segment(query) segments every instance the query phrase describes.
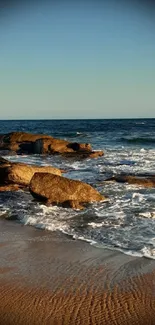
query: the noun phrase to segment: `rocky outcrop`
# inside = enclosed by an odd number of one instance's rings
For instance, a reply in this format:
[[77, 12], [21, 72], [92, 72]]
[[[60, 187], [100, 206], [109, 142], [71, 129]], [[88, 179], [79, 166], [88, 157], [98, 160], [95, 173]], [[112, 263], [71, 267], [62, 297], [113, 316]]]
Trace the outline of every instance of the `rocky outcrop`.
[[61, 170], [51, 166], [43, 166], [29, 165], [22, 163], [13, 163], [1, 158], [0, 161], [0, 186], [8, 185], [12, 184], [16, 184], [24, 186], [28, 186], [31, 180], [31, 179], [36, 172], [40, 173], [44, 173], [47, 172], [52, 174], [61, 175]]
[[36, 199], [45, 201], [49, 204], [53, 204], [60, 205], [67, 207], [77, 208], [81, 209], [83, 208], [82, 204], [92, 202], [104, 201], [105, 197], [101, 195], [98, 191], [89, 185], [80, 181], [74, 180], [59, 176], [46, 173], [35, 173], [31, 180], [29, 189], [31, 193]]
[[7, 134], [6, 134], [1, 137], [1, 142], [6, 143], [17, 143], [30, 142], [34, 142], [38, 139], [43, 138], [52, 138], [51, 136], [40, 134], [34, 134], [23, 132], [12, 132]]
[[20, 132], [13, 132], [8, 134], [0, 136], [0, 150], [6, 150], [4, 151], [10, 150], [11, 152], [15, 152], [19, 154], [25, 153], [28, 154], [44, 154], [53, 155], [58, 154], [68, 158], [73, 157], [71, 158], [79, 159], [92, 158], [96, 158], [104, 155], [103, 151], [92, 151], [91, 145], [87, 143], [83, 143], [71, 142], [61, 139], [57, 139], [47, 135], [35, 134]]
[[43, 138], [45, 139], [39, 139], [35, 141], [34, 146], [34, 153], [39, 154], [61, 154], [65, 153], [84, 152], [91, 152], [92, 150], [91, 145], [89, 144], [71, 143], [65, 140], [61, 139], [54, 139], [56, 138], [49, 139]]
[[18, 153], [26, 153], [30, 154], [33, 153], [33, 145], [36, 140], [42, 138], [52, 138], [51, 136], [40, 134], [34, 134], [22, 132], [13, 132], [3, 135], [1, 135], [0, 140], [0, 149], [3, 150], [9, 150], [14, 151]]
[[122, 174], [111, 177], [105, 181], [114, 181], [122, 183], [134, 184], [146, 187], [155, 187], [155, 175], [150, 176], [146, 175], [134, 176], [136, 175], [127, 175]]
[[63, 157], [68, 158], [82, 159], [91, 158], [96, 158], [100, 156], [103, 156], [103, 151], [92, 151], [91, 145], [86, 143], [87, 144], [75, 143], [71, 143], [67, 141], [59, 139], [49, 139], [43, 138], [45, 139], [38, 139], [34, 144], [34, 153], [39, 154], [61, 154]]

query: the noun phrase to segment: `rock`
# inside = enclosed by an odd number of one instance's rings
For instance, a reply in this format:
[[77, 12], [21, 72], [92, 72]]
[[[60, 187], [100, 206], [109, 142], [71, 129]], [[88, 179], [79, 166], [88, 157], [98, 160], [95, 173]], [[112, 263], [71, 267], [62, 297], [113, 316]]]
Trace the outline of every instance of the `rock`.
[[63, 203], [62, 204], [63, 207], [65, 208], [69, 208], [82, 210], [85, 208], [76, 200], [70, 200], [66, 201]]
[[34, 134], [23, 132], [12, 132], [7, 134], [6, 134], [1, 137], [1, 142], [6, 143], [19, 143], [30, 142], [34, 142], [38, 139], [43, 138], [52, 138], [51, 136], [40, 134]]
[[73, 150], [73, 151], [84, 152], [91, 152], [92, 150], [91, 145], [87, 143], [85, 144], [83, 144], [75, 142], [76, 143], [68, 143], [67, 148], [69, 148]]
[[50, 166], [43, 166], [29, 165], [22, 163], [13, 163], [6, 160], [5, 159], [3, 163], [0, 163], [0, 183], [1, 185], [10, 184], [19, 184], [24, 186], [28, 186], [33, 175], [37, 172], [42, 173], [42, 172], [45, 173], [46, 172], [54, 174], [61, 175], [61, 171], [58, 169], [54, 167]]
[[81, 204], [84, 203], [103, 201], [105, 200], [105, 197], [100, 194], [99, 192], [89, 185], [80, 181], [74, 180], [59, 176], [46, 173], [35, 173], [31, 180], [29, 189], [32, 195], [37, 199], [53, 204], [68, 206], [75, 208], [83, 208]]
[[100, 150], [101, 151], [93, 151], [89, 154], [89, 158], [96, 158], [100, 157], [104, 155], [104, 152]]
[[3, 149], [5, 150], [0, 150], [1, 157], [2, 156], [9, 156], [7, 155], [12, 156], [16, 156], [16, 152], [14, 151], [9, 150], [7, 149]]
[[64, 149], [69, 142], [65, 141], [66, 140], [54, 139], [53, 140], [46, 138], [48, 139], [43, 139], [39, 138], [41, 139], [36, 140], [34, 144], [34, 153], [37, 154], [51, 154], [58, 153], [64, 151]]
[[154, 175], [150, 176], [140, 175], [142, 176], [125, 175], [124, 175], [120, 174], [122, 175], [117, 175], [112, 177], [107, 180], [109, 181], [113, 181], [125, 183], [126, 181], [129, 184], [133, 184], [140, 185], [146, 187], [155, 187], [155, 177]]
[[9, 164], [11, 163], [6, 159], [5, 159], [2, 157], [0, 157], [0, 165]]
[[23, 186], [16, 184], [10, 184], [8, 185], [0, 186], [0, 192], [13, 191], [17, 191], [24, 188]]
[[65, 158], [73, 158], [77, 160], [87, 159], [92, 158], [96, 158], [100, 157], [104, 155], [104, 152], [102, 151], [98, 151], [84, 152], [80, 151], [82, 152], [68, 152], [62, 153], [62, 156]]
[[14, 151], [18, 153], [26, 153], [28, 154], [33, 153], [33, 144], [37, 139], [44, 138], [52, 138], [51, 136], [40, 134], [34, 134], [22, 132], [13, 132], [3, 135], [1, 135], [0, 140], [0, 149], [3, 150], [9, 150]]
[[0, 150], [9, 150], [16, 153], [20, 154], [24, 153], [29, 154], [48, 154], [52, 155], [57, 154], [66, 155], [67, 159], [71, 157], [76, 159], [95, 158], [99, 157], [104, 155], [103, 151], [92, 151], [91, 145], [87, 143], [83, 143], [71, 142], [61, 139], [57, 139], [47, 135], [38, 134], [34, 134], [22, 132], [12, 132], [5, 135], [0, 135]]
[[54, 139], [56, 138], [49, 139], [43, 138], [45, 139], [39, 139], [35, 141], [34, 146], [34, 153], [39, 154], [57, 154], [77, 152], [91, 152], [92, 149], [91, 148], [90, 144], [71, 143], [65, 140], [61, 139]]

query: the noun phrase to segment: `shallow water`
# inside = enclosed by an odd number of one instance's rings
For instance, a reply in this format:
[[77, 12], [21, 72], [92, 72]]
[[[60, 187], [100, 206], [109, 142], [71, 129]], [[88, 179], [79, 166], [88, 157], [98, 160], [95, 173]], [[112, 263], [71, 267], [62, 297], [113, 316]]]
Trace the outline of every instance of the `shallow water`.
[[124, 251], [124, 253], [155, 258], [155, 189], [145, 188], [141, 186], [104, 182], [108, 177], [121, 172], [132, 173], [144, 173], [155, 175], [155, 119], [149, 119], [147, 120], [90, 120], [38, 121], [1, 121], [1, 133], [6, 133], [12, 131], [27, 131], [35, 133], [45, 133], [71, 141], [91, 143], [95, 150], [99, 149], [104, 150], [105, 155], [97, 159], [88, 159], [84, 161], [76, 161], [72, 159], [64, 159], [54, 156], [42, 157], [37, 155], [35, 156], [8, 156], [7, 158], [13, 161], [19, 161], [41, 165], [53, 165], [67, 170], [65, 176], [73, 179], [77, 179], [87, 182], [95, 187], [102, 193], [109, 198], [108, 202], [89, 205], [85, 211], [75, 211], [69, 209], [54, 207], [47, 207], [34, 201], [30, 193], [25, 193], [21, 191], [17, 193], [0, 193], [0, 211], [1, 215], [8, 214], [17, 218], [24, 224], [29, 224], [34, 226], [52, 231], [58, 230], [72, 235], [76, 238], [87, 240], [96, 245], [102, 247], [109, 247]]

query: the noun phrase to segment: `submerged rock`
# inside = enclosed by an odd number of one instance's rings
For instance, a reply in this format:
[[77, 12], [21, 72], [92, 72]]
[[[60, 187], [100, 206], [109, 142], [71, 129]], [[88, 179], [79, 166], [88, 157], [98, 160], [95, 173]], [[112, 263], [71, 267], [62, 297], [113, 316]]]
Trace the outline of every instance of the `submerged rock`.
[[104, 155], [104, 152], [102, 151], [93, 151], [89, 152], [90, 151], [86, 152], [68, 152], [62, 153], [62, 156], [65, 158], [73, 158], [77, 160], [87, 159], [92, 158], [96, 158], [100, 157]]
[[35, 198], [39, 200], [43, 200], [49, 204], [54, 204], [58, 205], [60, 204], [63, 206], [82, 209], [83, 208], [82, 204], [85, 203], [103, 201], [105, 200], [105, 197], [101, 195], [98, 191], [89, 185], [80, 181], [74, 180], [59, 176], [46, 173], [35, 173], [31, 180], [29, 189], [31, 193]]
[[146, 175], [136, 175], [138, 176], [132, 175], [126, 175], [120, 174], [107, 179], [106, 181], [113, 181], [125, 183], [126, 181], [129, 184], [133, 184], [140, 185], [146, 187], [155, 187], [155, 175], [150, 176]]

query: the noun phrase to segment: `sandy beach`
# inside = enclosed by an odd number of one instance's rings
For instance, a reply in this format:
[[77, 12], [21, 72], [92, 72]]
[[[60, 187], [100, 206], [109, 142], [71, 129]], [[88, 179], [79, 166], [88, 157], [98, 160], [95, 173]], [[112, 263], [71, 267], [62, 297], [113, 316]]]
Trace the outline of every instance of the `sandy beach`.
[[155, 324], [155, 261], [150, 259], [133, 257], [111, 250], [95, 248], [88, 243], [74, 240], [70, 237], [57, 233], [52, 233], [26, 226], [21, 225], [11, 221], [1, 220], [0, 227], [0, 324], [4, 325], [23, 324], [21, 325], [52, 324], [116, 324], [129, 325], [136, 324], [140, 325]]
[[155, 90], [155, 6], [153, 1], [63, 1], [5, 1], [0, 6], [1, 19], [0, 38], [0, 171], [0, 325], [155, 325]]

